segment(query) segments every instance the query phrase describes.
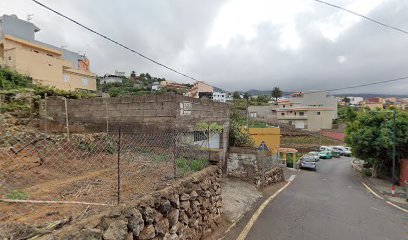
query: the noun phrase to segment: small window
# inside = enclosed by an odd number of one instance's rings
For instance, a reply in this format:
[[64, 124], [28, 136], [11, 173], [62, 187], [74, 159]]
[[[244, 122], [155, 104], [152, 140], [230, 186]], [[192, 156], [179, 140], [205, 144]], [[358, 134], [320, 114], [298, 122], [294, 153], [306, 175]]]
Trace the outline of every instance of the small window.
[[36, 50], [32, 50], [36, 53], [38, 53], [40, 52]]
[[68, 75], [64, 75], [64, 82], [69, 82], [70, 79]]
[[8, 60], [11, 60], [12, 59], [10, 55], [8, 58]]
[[292, 125], [292, 121], [289, 121], [289, 125]]
[[285, 105], [283, 105], [283, 108], [285, 108]]
[[318, 112], [317, 111], [317, 115], [320, 115], [322, 113]]
[[304, 112], [299, 112], [300, 117], [301, 116], [304, 116]]
[[84, 78], [83, 80], [82, 78], [82, 85], [84, 86], [88, 86], [89, 82], [89, 80]]
[[290, 104], [290, 107], [292, 107], [292, 104]]
[[50, 63], [47, 65], [51, 67], [53, 65]]
[[284, 114], [286, 113], [281, 113], [282, 116], [286, 115]]
[[257, 117], [257, 113], [255, 112], [251, 112], [250, 115], [250, 117], [255, 118]]
[[294, 115], [296, 116], [297, 114], [295, 111]]
[[291, 113], [292, 113], [292, 111], [288, 112]]

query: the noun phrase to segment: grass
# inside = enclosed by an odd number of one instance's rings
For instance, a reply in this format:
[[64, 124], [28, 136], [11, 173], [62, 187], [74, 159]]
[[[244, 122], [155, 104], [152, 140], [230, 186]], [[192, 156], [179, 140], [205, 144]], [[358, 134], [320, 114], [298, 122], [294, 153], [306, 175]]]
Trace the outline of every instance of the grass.
[[176, 161], [177, 168], [179, 172], [182, 176], [186, 175], [187, 173], [199, 171], [204, 168], [208, 165], [208, 160], [206, 159], [198, 159], [188, 160], [184, 158], [178, 158]]
[[166, 156], [164, 155], [158, 155], [154, 157], [154, 160], [159, 162], [163, 162], [166, 161]]
[[21, 190], [13, 190], [13, 191], [7, 194], [6, 193], [6, 197], [7, 199], [16, 200], [27, 200], [28, 198], [28, 194], [25, 192]]

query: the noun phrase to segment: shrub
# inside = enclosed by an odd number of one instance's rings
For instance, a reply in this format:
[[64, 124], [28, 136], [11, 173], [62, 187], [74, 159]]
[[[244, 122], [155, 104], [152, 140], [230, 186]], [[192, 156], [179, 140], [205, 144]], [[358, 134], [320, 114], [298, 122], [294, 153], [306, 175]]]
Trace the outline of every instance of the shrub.
[[28, 199], [28, 194], [25, 192], [21, 190], [13, 190], [13, 191], [7, 194], [6, 193], [6, 197], [7, 199], [16, 200], [24, 200]]

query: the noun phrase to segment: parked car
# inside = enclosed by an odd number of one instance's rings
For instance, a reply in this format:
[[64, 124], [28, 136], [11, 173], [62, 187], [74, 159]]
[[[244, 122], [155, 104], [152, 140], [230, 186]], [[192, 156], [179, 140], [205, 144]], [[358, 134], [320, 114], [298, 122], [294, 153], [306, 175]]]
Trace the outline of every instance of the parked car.
[[321, 146], [320, 149], [320, 151], [332, 151], [333, 149], [331, 147], [325, 146]]
[[313, 156], [317, 162], [318, 160], [319, 162], [319, 158], [320, 160], [319, 152], [310, 152], [305, 155], [307, 156]]
[[341, 155], [344, 156], [351, 156], [351, 151], [346, 149], [345, 147], [341, 146], [335, 146], [334, 145], [333, 150], [340, 152]]
[[314, 157], [312, 156], [308, 156], [304, 155], [306, 156], [301, 157], [300, 162], [300, 167], [301, 169], [304, 168], [312, 169], [316, 171], [317, 169], [317, 163]]
[[331, 159], [332, 157], [332, 153], [333, 152], [329, 151], [325, 150], [327, 151], [320, 151], [319, 153], [319, 157], [323, 159]]

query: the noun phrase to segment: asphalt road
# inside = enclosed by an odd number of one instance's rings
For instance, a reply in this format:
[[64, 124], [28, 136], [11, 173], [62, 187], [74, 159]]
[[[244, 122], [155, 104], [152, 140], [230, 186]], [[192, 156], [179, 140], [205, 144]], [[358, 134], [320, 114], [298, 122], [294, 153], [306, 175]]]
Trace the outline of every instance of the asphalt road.
[[373, 196], [366, 190], [352, 170], [350, 165], [351, 159], [344, 157], [339, 159], [323, 160], [319, 161], [317, 172], [304, 170], [298, 173], [294, 182], [274, 199], [265, 209], [253, 226], [246, 239], [251, 240], [291, 240], [310, 239], [317, 240], [330, 239], [347, 240], [362, 239], [373, 240], [377, 239], [382, 240], [390, 239], [401, 240], [408, 239], [408, 214], [388, 205], [383, 201]]

